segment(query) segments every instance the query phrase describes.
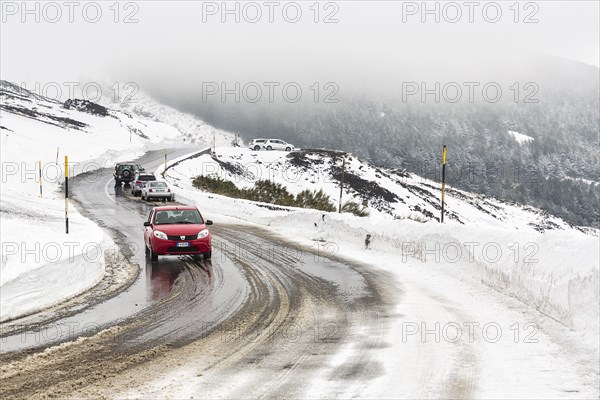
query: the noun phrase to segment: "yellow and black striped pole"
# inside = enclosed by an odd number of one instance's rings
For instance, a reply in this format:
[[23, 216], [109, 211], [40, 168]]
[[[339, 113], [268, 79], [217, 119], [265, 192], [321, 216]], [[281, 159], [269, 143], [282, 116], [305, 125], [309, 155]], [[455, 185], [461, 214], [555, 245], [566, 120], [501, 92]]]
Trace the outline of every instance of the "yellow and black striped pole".
[[69, 176], [68, 171], [68, 156], [65, 155], [64, 161], [65, 171], [65, 212], [66, 232], [68, 235], [69, 231], [69, 226], [68, 207], [69, 204], [68, 201], [69, 192], [68, 181]]
[[39, 167], [39, 182], [40, 194], [40, 198], [43, 198], [42, 185], [42, 172], [41, 159], [38, 163]]
[[444, 221], [444, 206], [445, 200], [444, 202], [445, 196], [445, 183], [446, 161], [446, 145], [443, 146], [442, 163], [442, 184], [441, 205], [441, 215], [440, 222], [443, 223]]

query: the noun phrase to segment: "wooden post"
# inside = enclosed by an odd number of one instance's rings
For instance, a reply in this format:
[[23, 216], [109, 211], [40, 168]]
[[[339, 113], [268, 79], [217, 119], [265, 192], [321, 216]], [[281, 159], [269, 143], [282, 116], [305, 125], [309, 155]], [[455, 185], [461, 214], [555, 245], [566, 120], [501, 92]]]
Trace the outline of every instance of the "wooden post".
[[345, 157], [343, 158], [342, 169], [340, 186], [339, 205], [339, 211], [337, 212], [341, 213], [342, 211], [342, 198], [344, 182], [345, 172]]
[[68, 156], [65, 155], [64, 163], [65, 169], [65, 214], [66, 232], [68, 235], [69, 231], [69, 222], [68, 209], [69, 201], [68, 203], [69, 191], [68, 180], [69, 176], [68, 169]]
[[441, 215], [440, 222], [443, 223], [444, 221], [444, 214], [445, 192], [445, 182], [446, 160], [446, 145], [443, 146], [442, 163], [442, 184], [441, 205]]
[[40, 194], [40, 198], [43, 198], [42, 185], [42, 167], [41, 160], [37, 163], [39, 163], [39, 182]]

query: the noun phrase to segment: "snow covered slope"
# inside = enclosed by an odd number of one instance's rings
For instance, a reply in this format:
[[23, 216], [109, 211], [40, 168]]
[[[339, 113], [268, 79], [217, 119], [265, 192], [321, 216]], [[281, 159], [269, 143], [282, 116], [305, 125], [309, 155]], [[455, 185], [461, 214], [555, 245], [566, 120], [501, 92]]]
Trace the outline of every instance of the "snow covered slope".
[[[215, 137], [217, 146], [229, 145], [234, 139], [234, 135], [229, 132], [221, 130], [207, 124], [202, 120], [191, 114], [183, 112], [161, 103], [142, 91], [138, 91], [130, 96], [125, 96], [121, 98], [115, 99], [114, 91], [108, 89], [102, 92], [113, 96], [104, 96], [101, 100], [101, 104], [112, 109], [118, 109], [129, 115], [148, 120], [165, 123], [174, 127], [181, 133], [182, 139], [189, 143], [201, 146], [211, 144]], [[120, 93], [129, 93], [125, 87], [121, 87]]]
[[[218, 148], [215, 155], [206, 154], [180, 162], [167, 170], [166, 176], [177, 188], [179, 199], [186, 199], [198, 205], [204, 212], [266, 225], [290, 237], [337, 246], [363, 247], [366, 235], [371, 234], [371, 248], [393, 255], [398, 259], [399, 269], [417, 261], [444, 265], [457, 276], [467, 276], [524, 302], [570, 327], [594, 334], [598, 332], [599, 275], [598, 254], [600, 250], [597, 230], [573, 226], [560, 219], [537, 209], [468, 193], [447, 187], [445, 224], [439, 224], [440, 184], [406, 172], [375, 167], [349, 154], [322, 150], [301, 150], [294, 152], [258, 152], [237, 148]], [[257, 180], [269, 180], [283, 184], [293, 195], [305, 189], [323, 189], [337, 205], [339, 182], [343, 155], [346, 159], [343, 200], [368, 201], [370, 216], [366, 217], [287, 207], [230, 198], [197, 190], [191, 180], [198, 175], [215, 176], [233, 182], [240, 188], [251, 188]]]
[[[234, 182], [239, 188], [250, 188], [258, 180], [268, 180], [284, 185], [292, 195], [306, 189], [323, 189], [337, 206], [342, 169], [342, 160], [345, 159], [343, 203], [351, 199], [361, 205], [366, 200], [370, 214], [386, 216], [392, 219], [414, 219], [422, 221], [439, 221], [440, 211], [441, 184], [404, 171], [375, 167], [347, 153], [327, 150], [300, 150], [289, 153], [276, 151], [270, 152], [260, 152], [230, 147], [219, 148], [216, 155], [204, 155], [192, 161], [178, 165], [170, 174], [183, 179], [199, 175], [210, 175]], [[446, 186], [446, 222], [453, 224], [462, 224], [482, 226], [493, 226], [530, 231], [537, 231], [574, 229], [594, 234], [594, 229], [575, 227], [561, 219], [538, 209], [467, 192]]]
[[[104, 270], [103, 248], [114, 245], [99, 227], [70, 207], [70, 233], [65, 234], [64, 209], [64, 194], [58, 190], [64, 181], [64, 156], [69, 155], [69, 176], [105, 167], [112, 167], [115, 162], [134, 159], [151, 149], [189, 145], [179, 130], [167, 124], [107, 108], [85, 100], [70, 99], [63, 103], [38, 95], [6, 81], [0, 81], [0, 134], [2, 170], [1, 204], [2, 266], [0, 273], [0, 320], [11, 319], [50, 306], [90, 288], [102, 278]], [[41, 160], [43, 194], [40, 198], [38, 169]], [[203, 137], [198, 137], [197, 142], [202, 143]]]

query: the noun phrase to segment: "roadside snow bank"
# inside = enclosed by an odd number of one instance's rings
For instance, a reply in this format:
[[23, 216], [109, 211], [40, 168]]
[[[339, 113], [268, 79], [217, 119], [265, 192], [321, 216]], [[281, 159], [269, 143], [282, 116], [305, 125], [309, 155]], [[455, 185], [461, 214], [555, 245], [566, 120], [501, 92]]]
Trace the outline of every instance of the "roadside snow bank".
[[[19, 218], [7, 217], [2, 220], [2, 230], [9, 233], [10, 241], [3, 241], [2, 268], [3, 273], [0, 279], [0, 321], [6, 321], [50, 307], [87, 290], [96, 285], [103, 277], [105, 270], [104, 252], [115, 243], [89, 220], [76, 213], [70, 222], [72, 234], [67, 235], [64, 231], [59, 233], [51, 224], [42, 224], [36, 231], [23, 230], [23, 215]], [[45, 222], [63, 222], [61, 217], [47, 209]]]
[[[528, 223], [528, 218], [510, 219], [504, 223], [489, 220], [487, 214], [479, 216], [476, 211], [469, 210], [469, 220], [476, 221], [463, 224], [451, 221], [443, 225], [433, 221], [422, 223], [407, 219], [396, 220], [380, 213], [362, 219], [349, 214], [326, 213], [318, 211], [283, 207], [231, 198], [199, 191], [192, 186], [192, 179], [206, 170], [207, 155], [181, 162], [167, 171], [166, 177], [174, 186], [179, 200], [196, 204], [208, 218], [223, 221], [245, 221], [268, 226], [293, 240], [309, 240], [333, 244], [339, 251], [364, 248], [366, 235], [370, 233], [370, 248], [397, 256], [399, 270], [407, 264], [433, 263], [464, 279], [479, 281], [505, 294], [521, 301], [574, 329], [597, 335], [599, 331], [599, 272], [598, 257], [600, 245], [597, 237], [566, 226], [540, 233]], [[520, 209], [521, 214], [528, 213], [527, 209]], [[538, 212], [533, 210], [532, 214], [539, 218]], [[315, 189], [309, 183], [306, 188]], [[269, 152], [266, 157], [274, 157]]]
[[441, 268], [447, 268], [454, 274], [476, 279], [505, 294], [516, 298], [570, 327], [596, 335], [599, 333], [599, 312], [600, 296], [598, 256], [600, 249], [598, 238], [576, 231], [522, 232], [485, 227], [451, 226], [434, 223], [419, 223], [411, 220], [393, 221], [371, 218], [360, 218], [345, 214], [305, 212], [295, 212], [285, 216], [276, 217], [267, 222], [270, 226], [291, 237], [298, 236], [357, 248], [364, 247], [366, 235], [371, 234], [370, 248], [396, 254], [398, 258], [398, 269], [408, 262], [434, 262]]

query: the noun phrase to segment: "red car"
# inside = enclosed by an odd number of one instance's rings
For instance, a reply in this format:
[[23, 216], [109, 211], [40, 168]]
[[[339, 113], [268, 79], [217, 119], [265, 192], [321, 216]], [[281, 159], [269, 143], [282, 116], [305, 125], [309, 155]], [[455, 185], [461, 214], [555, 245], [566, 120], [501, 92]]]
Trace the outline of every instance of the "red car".
[[144, 236], [146, 251], [153, 261], [157, 261], [159, 255], [177, 255], [188, 254], [198, 257], [202, 255], [204, 259], [210, 259], [212, 254], [211, 243], [211, 235], [206, 225], [212, 225], [212, 221], [208, 220], [205, 221], [197, 208], [193, 206], [165, 206], [153, 208], [148, 219], [144, 224], [145, 229]]

